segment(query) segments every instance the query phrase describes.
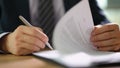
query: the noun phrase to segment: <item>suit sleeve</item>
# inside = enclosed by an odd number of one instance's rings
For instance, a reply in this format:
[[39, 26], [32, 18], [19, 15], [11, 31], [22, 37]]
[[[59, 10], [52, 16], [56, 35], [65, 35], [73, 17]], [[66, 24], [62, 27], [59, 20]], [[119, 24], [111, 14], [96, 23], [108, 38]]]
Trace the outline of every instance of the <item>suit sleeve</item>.
[[2, 18], [1, 20], [2, 14], [2, 1], [0, 0], [0, 34], [3, 32], [1, 24]]
[[97, 0], [89, 0], [90, 5], [93, 18], [95, 26], [96, 25], [101, 24], [105, 24], [110, 22], [105, 16], [105, 15], [102, 10], [98, 5], [96, 1]]

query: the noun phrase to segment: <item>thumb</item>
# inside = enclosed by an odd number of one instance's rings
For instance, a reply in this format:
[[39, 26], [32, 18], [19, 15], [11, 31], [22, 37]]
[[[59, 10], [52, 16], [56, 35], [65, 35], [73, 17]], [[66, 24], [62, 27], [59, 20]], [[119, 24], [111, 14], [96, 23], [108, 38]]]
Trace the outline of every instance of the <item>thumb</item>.
[[102, 27], [102, 25], [96, 25], [98, 26], [94, 26], [94, 28], [91, 34], [93, 37], [95, 34], [97, 33], [95, 33], [97, 29]]

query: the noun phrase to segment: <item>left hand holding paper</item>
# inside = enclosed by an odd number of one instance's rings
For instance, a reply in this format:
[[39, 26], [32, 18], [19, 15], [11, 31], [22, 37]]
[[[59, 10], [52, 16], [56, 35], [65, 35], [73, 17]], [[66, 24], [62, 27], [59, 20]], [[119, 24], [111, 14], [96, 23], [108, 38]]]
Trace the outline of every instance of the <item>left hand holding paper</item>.
[[120, 49], [120, 35], [119, 26], [116, 24], [104, 24], [106, 25], [101, 25], [95, 26], [95, 27], [91, 34], [91, 40], [93, 44], [98, 50], [103, 51], [119, 51]]

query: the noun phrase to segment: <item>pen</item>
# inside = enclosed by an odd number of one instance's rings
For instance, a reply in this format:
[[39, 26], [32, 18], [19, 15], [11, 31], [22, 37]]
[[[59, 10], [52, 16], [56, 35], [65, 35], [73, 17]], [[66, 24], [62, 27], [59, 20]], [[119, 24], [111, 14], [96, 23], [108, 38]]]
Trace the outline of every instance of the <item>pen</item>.
[[[31, 27], [32, 26], [24, 17], [20, 15], [19, 18], [24, 24]], [[46, 45], [52, 50], [54, 49], [52, 47], [47, 41]]]

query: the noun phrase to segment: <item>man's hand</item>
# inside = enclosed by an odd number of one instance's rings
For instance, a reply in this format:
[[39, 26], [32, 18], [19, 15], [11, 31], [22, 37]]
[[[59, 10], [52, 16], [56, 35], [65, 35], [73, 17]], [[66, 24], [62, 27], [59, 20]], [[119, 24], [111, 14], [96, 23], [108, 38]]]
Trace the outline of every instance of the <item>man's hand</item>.
[[3, 42], [4, 42], [3, 45], [3, 50], [4, 50], [13, 54], [18, 55], [24, 55], [29, 54], [33, 52], [40, 51], [40, 50], [45, 48], [45, 43], [48, 42], [48, 38], [42, 31], [41, 32], [39, 28], [35, 27], [21, 26], [20, 26], [12, 33], [8, 34], [5, 38]]
[[119, 51], [120, 49], [120, 35], [119, 26], [116, 24], [108, 24], [104, 25], [101, 25], [95, 26], [95, 28], [91, 34], [91, 40], [93, 44], [98, 50], [103, 51]]

